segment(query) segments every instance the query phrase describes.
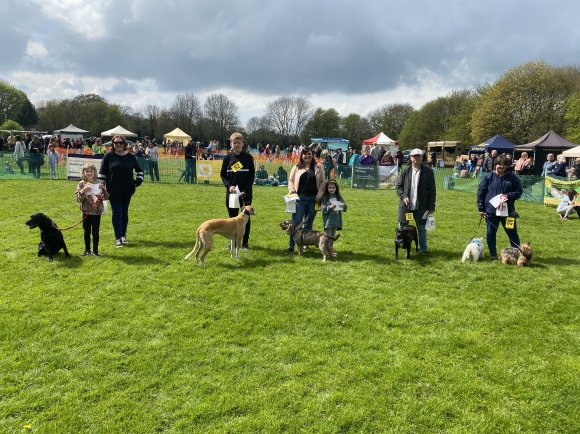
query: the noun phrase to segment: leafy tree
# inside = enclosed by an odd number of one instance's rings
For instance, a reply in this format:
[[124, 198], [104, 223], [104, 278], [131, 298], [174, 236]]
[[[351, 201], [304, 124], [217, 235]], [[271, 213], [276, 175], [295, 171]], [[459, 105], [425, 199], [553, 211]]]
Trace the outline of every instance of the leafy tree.
[[392, 104], [388, 105], [385, 105], [368, 113], [368, 119], [372, 130], [375, 134], [382, 131], [383, 132], [392, 139], [397, 140], [409, 117], [415, 110], [410, 104]]
[[566, 112], [564, 117], [565, 121], [565, 134], [566, 139], [574, 143], [580, 143], [580, 93], [573, 93], [568, 99]]
[[425, 146], [427, 142], [437, 140], [443, 140], [443, 134], [445, 130], [446, 123], [444, 117], [446, 101], [444, 97], [440, 97], [423, 105], [420, 110], [412, 113], [409, 117], [405, 126], [401, 132], [399, 139], [402, 148], [413, 148], [417, 147], [421, 148]]
[[361, 149], [362, 145], [362, 141], [374, 135], [369, 120], [355, 113], [352, 113], [347, 116], [342, 118], [340, 122], [340, 136], [349, 140], [351, 148]]
[[156, 105], [147, 105], [145, 112], [145, 119], [147, 126], [147, 135], [151, 137], [151, 138], [155, 137], [157, 124], [161, 113], [161, 109]]
[[201, 121], [203, 114], [199, 99], [193, 94], [193, 93], [178, 94], [174, 103], [169, 109], [167, 113], [170, 120], [173, 121], [174, 125], [180, 128], [185, 132], [195, 137], [201, 136]]
[[9, 119], [12, 119], [26, 127], [33, 127], [38, 121], [38, 115], [35, 109], [24, 92], [15, 88], [6, 82], [7, 81], [0, 80], [0, 122], [3, 122]]
[[277, 136], [275, 132], [271, 128], [270, 120], [265, 116], [260, 117], [252, 117], [248, 122], [246, 126], [247, 137], [246, 138], [247, 143], [251, 146], [254, 146], [258, 143], [273, 143], [277, 140]]
[[24, 127], [16, 121], [8, 119], [9, 120], [4, 121], [0, 126], [0, 130], [15, 131], [23, 131]]
[[459, 141], [465, 144], [469, 144], [473, 143], [471, 132], [470, 121], [478, 101], [479, 95], [478, 91], [468, 90], [461, 90], [459, 91], [452, 91], [446, 99], [447, 103], [445, 107], [447, 111], [446, 116], [447, 122], [444, 126], [443, 140]]
[[45, 103], [39, 108], [39, 127], [44, 130], [51, 131], [65, 127], [72, 123], [78, 127], [89, 131], [89, 135], [98, 136], [101, 132], [119, 125], [127, 125], [123, 113], [124, 109], [119, 106], [107, 103], [101, 96], [93, 94], [87, 94], [85, 95], [80, 95], [72, 99], [56, 100], [52, 100]]
[[309, 142], [311, 138], [320, 137], [339, 137], [341, 132], [340, 129], [340, 124], [341, 118], [338, 112], [333, 107], [326, 110], [321, 108], [317, 108], [304, 128], [302, 135], [302, 142]]
[[551, 129], [559, 133], [563, 130], [567, 99], [574, 84], [577, 72], [574, 68], [558, 69], [541, 62], [530, 62], [509, 70], [484, 93], [473, 113], [471, 121], [473, 139], [478, 142], [496, 134], [500, 134], [515, 143], [527, 143], [534, 140]]
[[115, 127], [115, 126], [120, 125], [126, 128], [128, 127], [128, 123], [119, 106], [115, 105], [108, 105], [105, 110], [105, 114], [104, 119], [91, 123], [91, 132], [96, 132], [95, 135], [98, 135], [102, 132]]
[[440, 97], [427, 103], [417, 111], [412, 113], [401, 133], [400, 138], [401, 146], [405, 148], [424, 147], [428, 141], [455, 140], [467, 143], [472, 143], [469, 127], [469, 119], [477, 101], [476, 92], [468, 90], [454, 90], [445, 97]]
[[267, 104], [265, 117], [269, 120], [272, 130], [278, 134], [280, 140], [284, 145], [288, 145], [292, 139], [298, 139], [302, 131], [312, 115], [311, 106], [310, 102], [305, 97], [281, 97]]
[[223, 94], [212, 94], [207, 97], [204, 106], [204, 119], [211, 137], [217, 139], [222, 143], [229, 139], [229, 134], [233, 132], [239, 125], [238, 106]]
[[61, 101], [55, 100], [51, 100], [40, 104], [38, 111], [39, 115], [39, 121], [38, 126], [40, 130], [52, 132], [57, 129], [66, 127], [69, 124], [65, 123], [68, 119], [61, 107]]

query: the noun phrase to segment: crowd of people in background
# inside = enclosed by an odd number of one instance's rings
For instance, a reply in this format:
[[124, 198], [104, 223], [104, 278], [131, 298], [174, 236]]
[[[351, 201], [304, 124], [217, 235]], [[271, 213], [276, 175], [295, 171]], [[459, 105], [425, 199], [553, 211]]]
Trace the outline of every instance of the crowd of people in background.
[[[320, 143], [311, 145], [295, 144], [283, 147], [275, 143], [257, 143], [255, 147], [245, 146], [245, 150], [255, 155], [258, 163], [286, 162], [296, 164], [305, 148], [311, 149], [315, 158], [323, 164], [326, 173], [339, 178], [346, 178], [350, 176], [352, 166], [399, 166], [400, 171], [408, 157], [399, 149], [391, 154], [388, 146], [376, 144], [371, 146], [363, 145], [360, 152], [350, 147], [346, 150], [340, 149], [328, 149]], [[19, 170], [21, 174], [25, 174], [25, 162], [29, 173], [38, 178], [42, 167], [47, 165], [51, 179], [56, 179], [58, 165], [65, 163], [65, 155], [70, 153], [88, 155], [103, 154], [112, 149], [111, 142], [104, 142], [101, 138], [95, 137], [80, 139], [57, 136], [44, 136], [25, 133], [21, 135], [0, 136], [0, 150], [7, 151], [14, 156], [17, 168], [9, 170]], [[127, 140], [127, 151], [134, 155], [152, 182], [159, 182], [159, 162], [161, 158], [185, 158], [185, 167], [179, 179], [189, 183], [196, 182], [196, 168], [195, 161], [222, 158], [228, 153], [228, 144], [215, 140], [204, 143], [196, 140], [191, 140], [187, 143], [165, 139], [159, 141], [153, 138], [145, 137], [134, 142]], [[500, 156], [495, 149], [487, 153], [472, 153], [468, 156], [460, 156], [456, 163], [454, 176], [465, 178], [482, 176], [493, 171], [495, 160]], [[572, 180], [577, 179], [579, 172], [580, 158], [567, 165], [565, 158], [549, 153], [538, 175], [565, 178]], [[534, 175], [534, 158], [524, 150], [515, 161], [512, 153], [500, 154], [506, 157], [508, 166], [507, 170], [521, 176]], [[433, 152], [425, 154], [425, 160], [432, 167], [438, 167], [437, 153]], [[274, 173], [264, 179], [276, 178]]]

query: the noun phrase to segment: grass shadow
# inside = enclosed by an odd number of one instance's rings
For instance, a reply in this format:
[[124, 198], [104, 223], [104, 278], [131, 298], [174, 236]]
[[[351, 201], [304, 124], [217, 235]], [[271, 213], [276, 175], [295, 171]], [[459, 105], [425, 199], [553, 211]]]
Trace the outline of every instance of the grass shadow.
[[578, 259], [567, 257], [559, 256], [557, 257], [543, 257], [539, 260], [535, 257], [533, 258], [532, 265], [536, 264], [537, 265], [541, 265], [545, 266], [552, 265], [560, 266], [565, 265], [580, 265], [580, 259]]
[[[71, 257], [67, 258], [64, 255], [64, 253], [58, 253], [53, 256], [53, 262], [63, 267], [68, 268], [77, 268], [83, 264], [81, 257], [73, 254], [71, 254]], [[44, 255], [38, 258], [43, 260], [48, 261]]]
[[138, 240], [130, 242], [130, 246], [133, 246], [143, 248], [168, 247], [166, 248], [181, 248], [185, 249], [189, 248], [191, 250], [195, 243], [195, 237], [192, 241], [176, 240], [175, 241], [169, 240]]
[[136, 256], [107, 256], [107, 258], [123, 262], [128, 265], [146, 265], [159, 264], [170, 265], [171, 261], [161, 259], [153, 256], [145, 255], [140, 255]]

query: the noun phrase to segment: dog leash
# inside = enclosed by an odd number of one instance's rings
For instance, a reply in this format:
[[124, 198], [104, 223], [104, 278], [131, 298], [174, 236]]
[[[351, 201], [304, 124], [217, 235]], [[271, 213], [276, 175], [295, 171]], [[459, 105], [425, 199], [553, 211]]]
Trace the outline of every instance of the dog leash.
[[[488, 223], [498, 231], [499, 229], [499, 227], [495, 225], [488, 219], [487, 215], [485, 215], [487, 222]], [[516, 243], [514, 243], [516, 248], [523, 254], [523, 252], [521, 248], [521, 245], [519, 245]], [[481, 218], [483, 218], [483, 216], [481, 216], [480, 221], [480, 225], [481, 223]], [[510, 242], [511, 244], [511, 239]]]
[[475, 233], [471, 238], [468, 243], [471, 243], [479, 231], [479, 229], [481, 225], [483, 218], [484, 218], [483, 215], [480, 215], [480, 220]]
[[88, 213], [84, 214], [83, 215], [82, 219], [76, 223], [66, 228], [61, 229], [59, 228], [61, 232], [69, 230], [77, 226], [83, 222], [98, 205], [101, 201], [102, 203], [102, 198], [98, 198], [98, 199], [94, 204], [92, 208], [90, 209]]

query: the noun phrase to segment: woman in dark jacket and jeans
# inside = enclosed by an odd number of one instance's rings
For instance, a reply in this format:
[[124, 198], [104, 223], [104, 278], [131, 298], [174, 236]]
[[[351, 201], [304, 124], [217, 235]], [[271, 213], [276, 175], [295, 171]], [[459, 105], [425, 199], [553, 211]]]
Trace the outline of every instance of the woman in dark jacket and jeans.
[[[143, 172], [137, 161], [136, 157], [127, 151], [128, 144], [124, 137], [119, 136], [115, 136], [112, 140], [113, 149], [105, 154], [99, 172], [99, 180], [106, 182], [106, 188], [110, 195], [110, 202], [112, 210], [112, 220], [116, 241], [116, 247], [119, 248], [127, 243], [126, 233], [128, 224], [128, 210], [132, 195], [134, 194], [136, 187], [140, 186], [143, 181]], [[133, 178], [133, 171], [136, 171], [136, 179]]]
[[[480, 182], [477, 195], [477, 204], [480, 215], [486, 218], [487, 225], [486, 238], [489, 252], [492, 259], [497, 259], [496, 236], [500, 223], [504, 229], [510, 241], [511, 246], [519, 248], [520, 242], [519, 236], [517, 230], [515, 203], [522, 195], [522, 188], [520, 180], [515, 174], [507, 172], [508, 161], [505, 157], [501, 156], [495, 160], [495, 167], [494, 171], [485, 175]], [[507, 217], [503, 216], [497, 216], [496, 209], [489, 200], [499, 195], [501, 197], [501, 201], [507, 203], [507, 208], [508, 216], [513, 218], [513, 227], [507, 224]]]

